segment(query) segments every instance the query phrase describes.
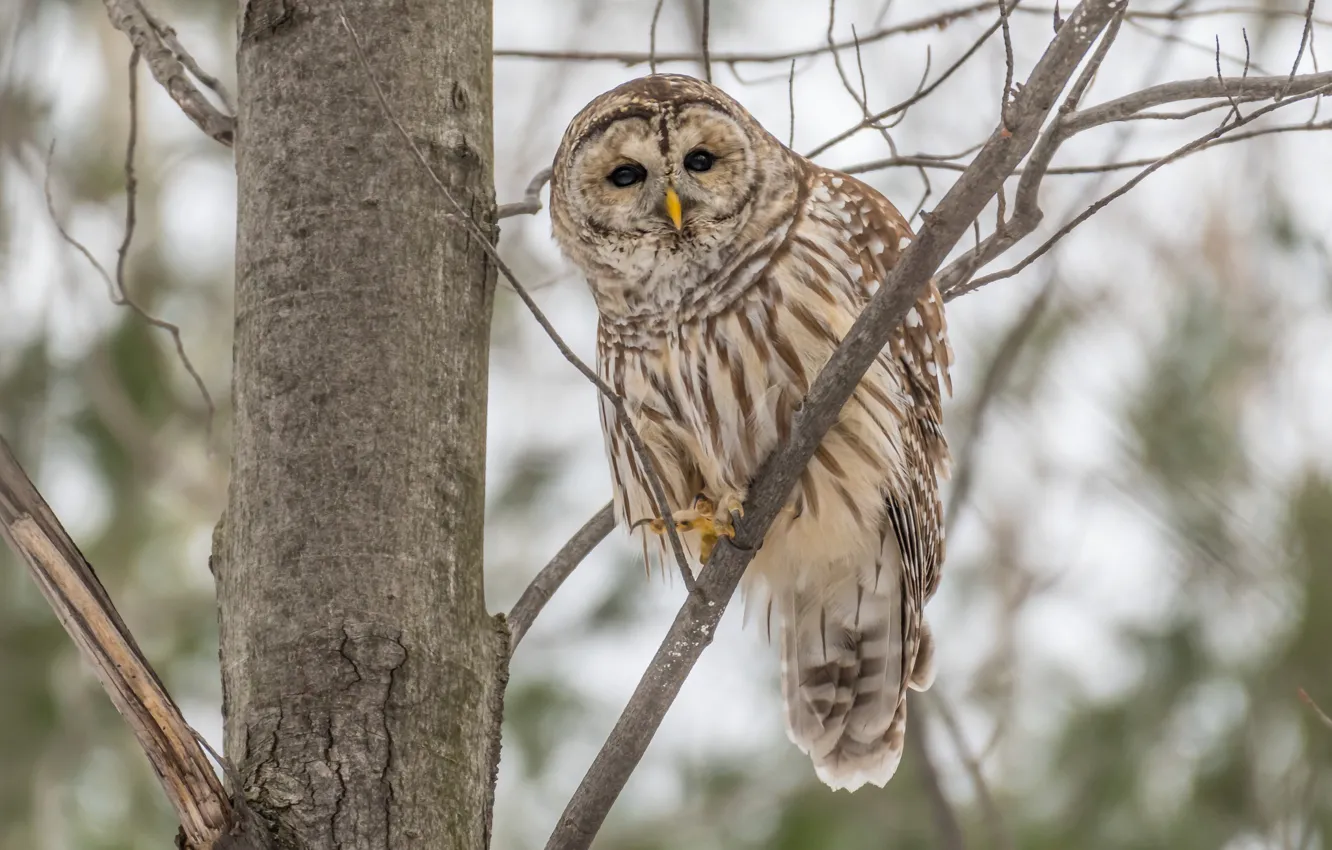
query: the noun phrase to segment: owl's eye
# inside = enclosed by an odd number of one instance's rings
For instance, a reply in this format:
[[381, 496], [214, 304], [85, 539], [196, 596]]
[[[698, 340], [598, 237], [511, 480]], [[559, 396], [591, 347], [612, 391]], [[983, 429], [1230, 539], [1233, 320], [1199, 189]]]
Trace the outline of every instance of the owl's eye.
[[646, 178], [646, 171], [641, 165], [633, 164], [625, 164], [616, 168], [609, 174], [607, 179], [615, 186], [621, 188], [626, 188], [641, 182]]
[[684, 159], [683, 163], [686, 169], [693, 172], [705, 172], [711, 169], [715, 161], [714, 155], [707, 151], [702, 149], [696, 149], [687, 154]]

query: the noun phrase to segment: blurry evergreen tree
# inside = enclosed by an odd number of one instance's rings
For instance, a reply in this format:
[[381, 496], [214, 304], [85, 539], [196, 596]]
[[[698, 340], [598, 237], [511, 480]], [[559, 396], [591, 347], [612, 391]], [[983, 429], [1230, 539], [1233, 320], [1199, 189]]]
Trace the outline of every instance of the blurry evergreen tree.
[[[950, 562], [947, 588], [963, 618], [975, 616], [977, 645], [1007, 646], [969, 678], [940, 679], [1002, 818], [988, 814], [937, 710], [927, 701], [912, 716], [971, 848], [1315, 848], [1332, 846], [1332, 732], [1296, 696], [1301, 688], [1327, 709], [1332, 697], [1332, 478], [1317, 446], [1276, 451], [1293, 398], [1280, 390], [1297, 322], [1315, 327], [1332, 319], [1332, 268], [1325, 235], [1289, 200], [1273, 195], [1257, 205], [1250, 230], [1217, 215], [1192, 248], [1159, 249], [1157, 328], [1115, 305], [1113, 280], [1094, 288], [1067, 278], [987, 414], [1008, 434], [1040, 418], [1064, 387], [1051, 370], [1069, 345], [1115, 324], [1140, 340], [1142, 364], [1110, 410], [1121, 443], [1114, 469], [1051, 470], [1038, 445], [1027, 462], [1035, 479], [1060, 477], [1124, 503], [1160, 545], [1153, 562], [1164, 565], [1140, 620], [1111, 623], [1135, 673], [1108, 694], [1071, 675], [1037, 673], [1003, 655], [1030, 647], [1019, 607], [1013, 624], [996, 623], [992, 612], [1060, 580], [1047, 577], [1058, 554], [1031, 551], [1042, 539], [1011, 514], [1036, 484], [984, 479], [1002, 474], [982, 465], [980, 487], [959, 520], [985, 539]], [[217, 711], [216, 629], [206, 543], [225, 491], [231, 267], [182, 259], [166, 237], [163, 192], [183, 160], [230, 170], [230, 153], [205, 139], [154, 124], [161, 111], [146, 108], [139, 149], [139, 225], [128, 278], [143, 307], [183, 326], [187, 346], [218, 403], [211, 454], [202, 404], [163, 333], [111, 304], [82, 259], [61, 245], [46, 246], [58, 262], [44, 265], [26, 248], [49, 237], [41, 195], [47, 144], [59, 135], [51, 172], [57, 212], [105, 263], [114, 260], [123, 206], [124, 72], [129, 49], [94, 0], [16, 0], [0, 6], [0, 430], [53, 500], [186, 713], [206, 727]], [[164, 846], [175, 829], [148, 766], [30, 582], [5, 550], [0, 567], [0, 850], [106, 850]], [[839, 796], [820, 786], [783, 740], [758, 758], [683, 759], [675, 766], [681, 800], [666, 815], [617, 808], [597, 846], [609, 850], [737, 848], [875, 850], [943, 847], [923, 753], [914, 748], [889, 788]], [[530, 796], [582, 763], [562, 754], [600, 743], [591, 717], [607, 709], [535, 660], [516, 674], [508, 695], [504, 772]], [[505, 529], [541, 528], [561, 498], [561, 473], [578, 447], [554, 441], [510, 462], [491, 486], [491, 519]], [[576, 642], [619, 642], [638, 629], [645, 607], [641, 566], [619, 555], [615, 580], [586, 605]], [[153, 6], [180, 30], [211, 38], [219, 56], [231, 56], [233, 0], [161, 0]], [[76, 115], [60, 114], [41, 68], [56, 45], [77, 55], [103, 89]], [[495, 599], [512, 599], [544, 550], [510, 534], [487, 561]], [[501, 295], [494, 324], [497, 370], [521, 374], [531, 362], [520, 305]], [[506, 246], [521, 277], [538, 280], [542, 262], [523, 239]], [[1002, 327], [993, 339], [967, 343], [958, 360], [988, 363]], [[1314, 282], [1314, 295], [1275, 283], [1277, 264]], [[744, 13], [726, 3], [713, 26], [744, 26]], [[973, 401], [964, 393], [953, 405], [954, 434]], [[537, 660], [574, 644], [524, 647]], [[1014, 715], [1041, 703], [1040, 727]], [[1000, 299], [999, 291], [1013, 280], [967, 298]], [[501, 799], [499, 818], [523, 815]], [[1000, 444], [986, 430], [979, 453]], [[1119, 224], [1141, 246], [1152, 239]], [[1264, 142], [1255, 157], [1277, 160]]]

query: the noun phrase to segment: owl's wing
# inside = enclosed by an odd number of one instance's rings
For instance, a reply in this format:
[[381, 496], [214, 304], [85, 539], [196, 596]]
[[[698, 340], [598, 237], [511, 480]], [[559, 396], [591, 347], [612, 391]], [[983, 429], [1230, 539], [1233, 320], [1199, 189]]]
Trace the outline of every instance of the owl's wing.
[[[949, 369], [953, 359], [941, 295], [932, 279], [880, 356], [881, 364], [900, 377], [912, 410], [900, 421], [903, 458], [911, 477], [901, 493], [888, 501], [888, 517], [903, 556], [906, 587], [922, 606], [936, 591], [945, 554], [942, 505], [937, 480], [949, 476], [950, 453], [942, 430], [942, 394], [953, 392]], [[850, 249], [859, 264], [859, 281], [866, 301], [874, 295], [915, 234], [902, 214], [878, 192], [851, 176], [829, 171], [822, 176], [840, 201], [839, 217], [850, 236]]]
[[[933, 640], [923, 616], [924, 604], [937, 587], [944, 550], [943, 520], [937, 481], [947, 470], [948, 452], [942, 429], [942, 393], [948, 389], [949, 357], [941, 298], [933, 285], [922, 295], [858, 385], [843, 418], [830, 433], [843, 439], [856, 428], [865, 429], [866, 438], [858, 444], [875, 448], [843, 456], [853, 465], [831, 470], [834, 478], [853, 480], [858, 471], [879, 475], [880, 489], [871, 498], [883, 499], [874, 555], [848, 577], [832, 576], [811, 590], [797, 588], [789, 603], [782, 650], [790, 737], [811, 756], [820, 777], [833, 788], [855, 788], [867, 782], [882, 786], [894, 774], [904, 747], [907, 687], [925, 690], [932, 681]], [[848, 175], [816, 169], [810, 174], [809, 197], [791, 261], [809, 272], [794, 274], [828, 305], [822, 326], [840, 337], [885, 280], [913, 235], [906, 221], [884, 197]], [[816, 335], [821, 330], [817, 317], [795, 297], [788, 308]]]

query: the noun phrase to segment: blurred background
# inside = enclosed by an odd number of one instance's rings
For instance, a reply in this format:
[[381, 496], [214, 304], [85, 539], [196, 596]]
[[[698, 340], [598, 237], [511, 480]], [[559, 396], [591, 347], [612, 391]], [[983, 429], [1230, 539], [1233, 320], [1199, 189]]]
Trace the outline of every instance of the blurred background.
[[[1301, 696], [1332, 706], [1332, 136], [1302, 129], [1209, 150], [1169, 166], [1097, 215], [1022, 273], [951, 302], [949, 315], [957, 363], [947, 425], [957, 458], [945, 579], [929, 610], [941, 654], [937, 687], [913, 705], [908, 756], [888, 788], [833, 794], [783, 734], [775, 650], [734, 604], [596, 843], [607, 850], [690, 848], [1332, 848], [1332, 729]], [[213, 416], [166, 333], [112, 300], [96, 271], [58, 235], [56, 220], [110, 268], [123, 233], [128, 44], [96, 0], [7, 0], [0, 4], [0, 428], [91, 560], [189, 720], [221, 750], [215, 611], [207, 558], [227, 479], [235, 189], [231, 153], [199, 132], [140, 67], [138, 225], [125, 280], [144, 309], [179, 326], [183, 346], [217, 406]], [[0, 551], [0, 849], [45, 850], [165, 847], [175, 825], [145, 760], [24, 572]], [[683, 597], [678, 581], [645, 578], [641, 558], [617, 532], [588, 559], [545, 611], [513, 660], [496, 815], [496, 849], [538, 848], [613, 723]], [[555, 352], [515, 296], [501, 285], [493, 326], [489, 444], [488, 605], [506, 611], [545, 560], [610, 496], [593, 391]], [[1170, 1], [1132, 5], [1177, 16], [1129, 20], [1086, 102], [1099, 102], [1154, 83], [1217, 74], [1240, 74], [1287, 74], [1301, 40], [1305, 0], [1259, 0], [1240, 6]], [[594, 95], [648, 69], [623, 63], [500, 55], [494, 64], [497, 199], [512, 202], [551, 156], [569, 118]], [[715, 80], [803, 152], [858, 122], [863, 112], [826, 55], [789, 61], [714, 63]], [[495, 46], [513, 51], [647, 51], [655, 2], [645, 0], [498, 0]], [[982, 141], [997, 123], [1005, 51], [999, 35], [890, 131], [899, 154], [956, 154]], [[865, 44], [860, 54], [870, 109], [895, 105], [962, 55], [997, 17], [989, 8], [948, 24]], [[590, 296], [552, 246], [545, 213], [503, 221], [501, 249], [576, 351], [591, 360], [595, 322]], [[806, 0], [713, 0], [710, 24], [712, 52], [780, 53], [823, 45], [829, 8]], [[1080, 165], [1161, 155], [1217, 126], [1225, 109], [1182, 121], [1135, 121], [1079, 136], [1056, 164]], [[150, 0], [204, 67], [234, 86], [235, 3], [230, 0]], [[1005, 269], [1133, 170], [1048, 177], [1042, 229], [987, 271]], [[942, 11], [937, 0], [842, 0], [832, 29], [839, 40]], [[957, 172], [896, 166], [862, 175], [907, 212], [937, 202]], [[655, 36], [660, 52], [693, 52], [702, 26], [701, 2], [666, 0]], [[1011, 19], [1017, 78], [1024, 78], [1050, 37], [1052, 7], [1023, 7]], [[884, 135], [868, 130], [818, 155], [821, 163], [844, 168], [891, 155]], [[1309, 100], [1275, 115], [1278, 124], [1319, 120]], [[841, 51], [841, 66], [859, 94], [855, 50]], [[661, 68], [701, 75], [697, 62], [673, 61]]]

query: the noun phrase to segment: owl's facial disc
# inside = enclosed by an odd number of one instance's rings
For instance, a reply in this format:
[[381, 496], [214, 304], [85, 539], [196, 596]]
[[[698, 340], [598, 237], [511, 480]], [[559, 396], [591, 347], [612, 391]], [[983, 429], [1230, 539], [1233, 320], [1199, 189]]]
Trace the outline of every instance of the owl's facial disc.
[[696, 103], [677, 108], [660, 105], [612, 121], [576, 149], [570, 171], [574, 203], [592, 228], [604, 233], [641, 238], [656, 236], [665, 248], [712, 237], [716, 228], [739, 215], [749, 203], [754, 175], [754, 157], [743, 128], [734, 118], [710, 104]]

